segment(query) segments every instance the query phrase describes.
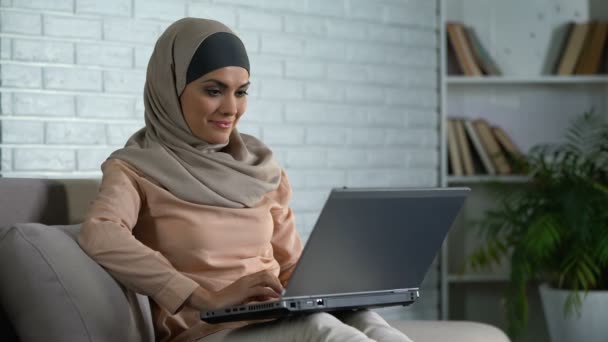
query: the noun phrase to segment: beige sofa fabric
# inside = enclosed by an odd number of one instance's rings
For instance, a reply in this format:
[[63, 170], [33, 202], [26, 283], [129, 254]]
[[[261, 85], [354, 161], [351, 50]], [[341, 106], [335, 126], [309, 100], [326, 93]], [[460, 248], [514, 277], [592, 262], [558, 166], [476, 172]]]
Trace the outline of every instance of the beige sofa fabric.
[[80, 231], [80, 225], [63, 226], [59, 225], [49, 226], [37, 223], [22, 223], [0, 227], [0, 279], [9, 280], [0, 282], [0, 303], [21, 341], [25, 342], [52, 341], [87, 341], [94, 342], [115, 341], [134, 342], [154, 342], [154, 336], [148, 299], [125, 290], [100, 266], [87, 256], [76, 242], [76, 238]]
[[499, 329], [490, 325], [476, 322], [458, 321], [390, 321], [391, 325], [404, 332], [415, 342], [447, 341], [460, 342], [510, 342], [509, 338]]

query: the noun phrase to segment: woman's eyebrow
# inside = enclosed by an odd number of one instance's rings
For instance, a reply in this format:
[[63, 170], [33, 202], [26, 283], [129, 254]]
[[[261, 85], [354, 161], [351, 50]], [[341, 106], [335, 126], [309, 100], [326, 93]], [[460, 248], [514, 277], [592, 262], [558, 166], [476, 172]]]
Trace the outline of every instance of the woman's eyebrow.
[[[209, 80], [204, 80], [203, 83], [211, 82], [216, 83], [219, 87], [224, 88], [228, 88], [229, 86], [225, 83], [215, 79], [207, 79]], [[237, 88], [242, 88], [250, 85], [250, 83], [249, 81], [240, 86]]]

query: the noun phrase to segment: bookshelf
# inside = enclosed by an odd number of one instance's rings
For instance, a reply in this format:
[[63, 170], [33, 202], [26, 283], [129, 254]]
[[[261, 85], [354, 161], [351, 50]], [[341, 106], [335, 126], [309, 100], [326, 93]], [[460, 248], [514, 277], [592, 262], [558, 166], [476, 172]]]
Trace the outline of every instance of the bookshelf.
[[510, 175], [500, 176], [478, 175], [473, 176], [447, 176], [447, 185], [469, 185], [495, 183], [512, 183], [516, 184], [521, 183], [527, 183], [530, 179], [530, 177], [523, 175]]
[[523, 84], [545, 84], [549, 85], [588, 84], [598, 84], [603, 85], [608, 84], [608, 77], [604, 75], [592, 76], [560, 76], [540, 75], [542, 76], [530, 77], [491, 76], [478, 77], [456, 76], [446, 76], [446, 82], [449, 86], [468, 85], [500, 85]]
[[[500, 299], [508, 280], [509, 268], [508, 263], [488, 270], [474, 272], [467, 267], [467, 256], [481, 243], [468, 224], [496, 205], [497, 193], [526, 186], [530, 178], [524, 175], [497, 175], [454, 176], [448, 173], [447, 121], [451, 117], [470, 119], [483, 118], [492, 124], [503, 128], [524, 153], [537, 144], [563, 141], [563, 133], [571, 119], [590, 109], [600, 113], [608, 113], [608, 74], [558, 76], [549, 72], [551, 63], [561, 51], [555, 49], [555, 33], [569, 21], [608, 20], [608, 0], [540, 0], [532, 2], [528, 0], [439, 0], [440, 40], [440, 115], [441, 146], [440, 186], [470, 186], [473, 191], [444, 244], [441, 255], [441, 271], [440, 286], [442, 319], [479, 320], [505, 329], [505, 321], [500, 312]], [[502, 76], [465, 76], [448, 73], [448, 35], [445, 28], [447, 22], [460, 22], [474, 29], [481, 43], [502, 70]], [[532, 321], [524, 341], [549, 341], [543, 319]], [[534, 296], [530, 305], [535, 306], [529, 314], [543, 315], [537, 300]]]
[[448, 276], [448, 280], [452, 283], [467, 283], [478, 282], [482, 283], [489, 282], [504, 282], [508, 281], [508, 277], [506, 275], [498, 274], [466, 274], [460, 275], [454, 274]]

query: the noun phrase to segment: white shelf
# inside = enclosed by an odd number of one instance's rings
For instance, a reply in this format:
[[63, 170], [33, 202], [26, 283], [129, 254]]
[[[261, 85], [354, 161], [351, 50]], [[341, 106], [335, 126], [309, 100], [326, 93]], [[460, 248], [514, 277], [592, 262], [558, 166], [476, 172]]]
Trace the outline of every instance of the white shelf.
[[[500, 199], [500, 193], [496, 194], [491, 184], [504, 184], [501, 192], [531, 184], [532, 177], [523, 175], [493, 176], [487, 175], [455, 176], [448, 174], [449, 164], [446, 127], [450, 116], [469, 119], [484, 118], [491, 124], [503, 128], [522, 151], [528, 151], [537, 144], [562, 142], [564, 131], [574, 117], [593, 107], [598, 113], [608, 113], [608, 74], [560, 76], [549, 74], [561, 52], [557, 42], [566, 22], [572, 21], [603, 20], [608, 16], [608, 0], [580, 0], [560, 1], [558, 7], [553, 0], [528, 1], [524, 0], [441, 0], [440, 17], [440, 68], [441, 161], [439, 178], [441, 186], [468, 186], [474, 189], [454, 227], [454, 231], [444, 243], [441, 256], [441, 303], [442, 317], [464, 319], [477, 316], [480, 311], [487, 312], [487, 323], [499, 326], [505, 322], [495, 311], [484, 306], [488, 299], [498, 299], [502, 294], [500, 288], [509, 282], [509, 260], [496, 269], [474, 271], [466, 268], [469, 253], [484, 243], [470, 228], [469, 223], [481, 219], [483, 213], [493, 209]], [[451, 21], [461, 22], [475, 30], [481, 43], [502, 71], [502, 76], [472, 77], [448, 73], [458, 64], [449, 55], [445, 23]], [[530, 340], [544, 340], [532, 333]], [[458, 305], [456, 309], [450, 311], [450, 303]], [[531, 330], [538, 331], [545, 329], [534, 326]], [[481, 289], [486, 286], [492, 290]], [[458, 296], [454, 301], [451, 296]]]
[[448, 85], [483, 85], [492, 84], [501, 85], [524, 84], [553, 84], [557, 85], [562, 84], [608, 84], [608, 75], [580, 76], [556, 76], [546, 75], [527, 78], [520, 77], [498, 76], [475, 77], [463, 76], [447, 76], [446, 79]]
[[525, 183], [529, 182], [531, 178], [529, 176], [521, 175], [498, 176], [484, 175], [477, 175], [475, 176], [448, 176], [447, 179], [448, 184], [465, 184], [488, 183]]
[[508, 275], [503, 275], [481, 274], [461, 274], [463, 275], [455, 274], [451, 274], [447, 277], [448, 282], [453, 283], [460, 283], [483, 282], [508, 282], [509, 278]]

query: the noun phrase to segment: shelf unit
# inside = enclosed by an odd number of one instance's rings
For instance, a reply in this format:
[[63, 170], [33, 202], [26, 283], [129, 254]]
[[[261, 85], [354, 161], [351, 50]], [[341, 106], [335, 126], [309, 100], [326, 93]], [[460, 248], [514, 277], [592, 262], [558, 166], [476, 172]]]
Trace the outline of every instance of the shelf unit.
[[498, 183], [525, 183], [529, 182], [531, 178], [529, 176], [521, 175], [496, 176], [482, 175], [476, 175], [474, 176], [447, 176], [447, 185], [460, 185], [458, 184], [467, 185], [475, 184]]
[[452, 283], [459, 283], [482, 282], [504, 282], [508, 281], [508, 277], [506, 275], [496, 274], [495, 275], [489, 274], [467, 274], [459, 275], [453, 274], [448, 276], [448, 281]]
[[[441, 297], [441, 315], [443, 319], [485, 319], [472, 311], [471, 307], [487, 301], [498, 303], [508, 279], [508, 265], [481, 272], [472, 272], [466, 268], [467, 255], [480, 243], [475, 234], [466, 229], [467, 222], [478, 217], [493, 206], [497, 187], [505, 190], [526, 185], [531, 178], [524, 175], [495, 176], [481, 175], [456, 177], [448, 174], [447, 137], [447, 117], [483, 118], [505, 130], [525, 153], [536, 144], [563, 141], [563, 133], [571, 119], [590, 109], [606, 114], [608, 106], [608, 75], [578, 76], [556, 76], [547, 74], [548, 52], [553, 30], [569, 21], [608, 20], [608, 1], [596, 0], [540, 0], [533, 2], [526, 0], [439, 0], [440, 40], [440, 100], [441, 130], [440, 153], [441, 157], [439, 183], [443, 186], [470, 186], [473, 191], [444, 244], [441, 255], [440, 289]], [[447, 21], [459, 21], [475, 29], [481, 42], [503, 71], [503, 77], [471, 77], [447, 74], [447, 37], [444, 26]], [[531, 327], [531, 332], [523, 341], [548, 340], [542, 319]], [[504, 328], [504, 319], [499, 318], [500, 312], [488, 312], [486, 322]], [[453, 299], [467, 308], [450, 310]], [[457, 299], [450, 298], [454, 291], [460, 295]], [[462, 299], [464, 293], [473, 297]], [[450, 313], [459, 311], [458, 317]]]
[[604, 84], [608, 84], [608, 77], [603, 75], [599, 76], [542, 76], [523, 78], [525, 77], [498, 77], [494, 76], [480, 77], [452, 76], [446, 76], [446, 81], [448, 85], [474, 85], [478, 84], [487, 85], [494, 85], [527, 84], [592, 84], [597, 83]]

